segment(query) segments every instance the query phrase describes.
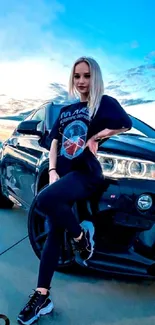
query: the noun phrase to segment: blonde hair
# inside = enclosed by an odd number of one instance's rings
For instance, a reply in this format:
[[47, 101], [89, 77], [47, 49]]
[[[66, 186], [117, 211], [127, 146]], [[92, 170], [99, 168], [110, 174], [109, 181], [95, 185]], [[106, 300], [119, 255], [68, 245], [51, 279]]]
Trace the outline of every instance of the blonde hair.
[[88, 64], [90, 71], [90, 89], [88, 99], [88, 105], [90, 112], [90, 116], [95, 115], [99, 107], [102, 96], [104, 92], [104, 85], [102, 77], [102, 73], [99, 65], [93, 58], [87, 57], [81, 57], [75, 61], [71, 70], [71, 72], [69, 82], [69, 95], [75, 98], [78, 96], [79, 98], [79, 94], [74, 85], [74, 74], [75, 68], [78, 63], [85, 62]]

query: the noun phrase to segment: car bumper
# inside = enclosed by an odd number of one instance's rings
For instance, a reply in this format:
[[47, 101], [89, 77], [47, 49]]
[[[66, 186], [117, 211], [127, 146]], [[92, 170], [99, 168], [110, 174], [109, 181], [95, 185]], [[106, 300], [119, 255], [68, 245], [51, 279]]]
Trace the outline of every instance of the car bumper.
[[[99, 212], [105, 215], [105, 211], [111, 211], [114, 217], [114, 221], [116, 224], [128, 227], [132, 227], [145, 230], [146, 229], [150, 229], [155, 222], [155, 181], [141, 180], [123, 179], [118, 180], [109, 180], [109, 184], [106, 190], [103, 194], [100, 200], [98, 207]], [[144, 194], [150, 195], [152, 199], [152, 206], [147, 210], [141, 210], [138, 205], [138, 201], [139, 197]]]
[[122, 252], [117, 253], [111, 252], [103, 252], [95, 251], [93, 257], [89, 260], [87, 262], [87, 267], [107, 274], [114, 275], [121, 275], [138, 278], [145, 279], [155, 280], [155, 261], [151, 259], [145, 257], [135, 252], [133, 248], [131, 246], [131, 248], [121, 253]]

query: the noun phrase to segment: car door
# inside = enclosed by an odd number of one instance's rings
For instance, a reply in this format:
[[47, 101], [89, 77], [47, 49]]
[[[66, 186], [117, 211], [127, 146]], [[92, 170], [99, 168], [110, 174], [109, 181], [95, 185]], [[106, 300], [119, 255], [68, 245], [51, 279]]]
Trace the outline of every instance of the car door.
[[[4, 185], [9, 194], [26, 206], [31, 204], [34, 196], [36, 178], [37, 174], [37, 166], [45, 149], [41, 147], [38, 142], [39, 136], [34, 135], [20, 134], [15, 131], [9, 139], [4, 146], [3, 153], [2, 172], [5, 177], [3, 182], [5, 183]], [[40, 124], [44, 122], [45, 116], [45, 109], [46, 105], [41, 106], [35, 113], [26, 119], [29, 119], [41, 121]]]

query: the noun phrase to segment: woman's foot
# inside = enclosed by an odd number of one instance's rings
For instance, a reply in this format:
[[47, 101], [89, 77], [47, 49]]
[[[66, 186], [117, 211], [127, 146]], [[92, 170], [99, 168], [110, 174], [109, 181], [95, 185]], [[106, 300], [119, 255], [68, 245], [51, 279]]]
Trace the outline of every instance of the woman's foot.
[[78, 264], [82, 264], [87, 265], [86, 261], [92, 257], [94, 250], [94, 241], [93, 239], [95, 230], [92, 222], [88, 221], [84, 221], [81, 223], [82, 231], [82, 232], [79, 238], [78, 239], [74, 239], [75, 258], [75, 259]]
[[30, 299], [20, 313], [17, 318], [18, 322], [19, 322], [22, 324], [29, 325], [33, 323], [38, 320], [38, 319], [41, 315], [45, 315], [49, 313], [53, 310], [54, 306], [53, 303], [49, 297], [49, 292], [48, 290], [47, 294], [41, 294], [41, 292], [37, 291], [35, 291], [34, 294], [30, 295]]

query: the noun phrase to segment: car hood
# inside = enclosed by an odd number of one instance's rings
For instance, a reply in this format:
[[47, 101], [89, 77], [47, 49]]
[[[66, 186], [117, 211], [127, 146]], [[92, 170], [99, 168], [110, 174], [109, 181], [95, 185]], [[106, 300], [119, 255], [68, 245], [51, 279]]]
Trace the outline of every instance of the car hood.
[[99, 147], [99, 151], [105, 151], [111, 153], [125, 155], [127, 155], [131, 157], [139, 158], [147, 160], [155, 161], [155, 138], [151, 138], [139, 136], [135, 136], [128, 134], [124, 134], [126, 135], [120, 135], [114, 136], [107, 140]]

